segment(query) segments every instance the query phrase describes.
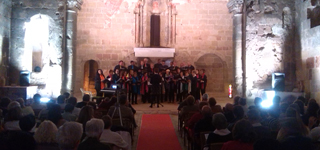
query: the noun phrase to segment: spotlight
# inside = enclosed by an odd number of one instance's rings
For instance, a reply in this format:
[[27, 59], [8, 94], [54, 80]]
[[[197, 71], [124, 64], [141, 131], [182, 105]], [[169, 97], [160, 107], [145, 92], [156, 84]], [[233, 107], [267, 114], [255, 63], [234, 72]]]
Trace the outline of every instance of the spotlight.
[[46, 103], [50, 101], [50, 98], [44, 97], [40, 99], [41, 104], [42, 103]]
[[272, 106], [273, 104], [273, 99], [275, 95], [275, 91], [264, 91], [263, 97], [263, 101], [261, 102], [261, 106], [264, 108], [268, 108]]

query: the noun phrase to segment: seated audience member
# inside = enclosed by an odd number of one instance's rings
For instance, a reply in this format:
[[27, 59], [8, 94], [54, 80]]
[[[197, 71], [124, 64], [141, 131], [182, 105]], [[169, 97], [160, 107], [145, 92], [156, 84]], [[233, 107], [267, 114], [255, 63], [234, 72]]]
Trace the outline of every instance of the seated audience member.
[[310, 126], [309, 124], [309, 120], [312, 118], [317, 118], [317, 112], [319, 109], [319, 105], [315, 102], [309, 102], [307, 107], [306, 114], [305, 114], [301, 117], [303, 122], [305, 125], [310, 127], [311, 130], [314, 126]]
[[29, 115], [30, 114], [35, 115], [34, 111], [33, 110], [30, 106], [25, 106], [24, 101], [22, 98], [20, 98], [16, 100], [18, 103], [19, 101], [19, 103], [21, 107], [21, 115], [24, 116]]
[[[203, 116], [202, 112], [198, 111], [200, 112], [197, 112], [193, 115], [191, 117], [185, 125], [186, 126], [191, 129], [193, 129], [196, 123], [203, 118]], [[199, 103], [199, 110], [202, 110], [203, 106], [208, 106], [208, 103], [205, 101], [203, 101]]]
[[70, 97], [67, 101], [67, 103], [73, 105], [74, 107], [74, 109], [72, 113], [73, 114], [77, 117], [78, 117], [81, 110], [81, 108], [76, 107], [77, 103], [77, 98], [73, 97]]
[[305, 111], [304, 110], [304, 103], [302, 101], [298, 100], [297, 100], [293, 102], [295, 103], [293, 104], [297, 104], [299, 108], [299, 112], [301, 116], [303, 116]]
[[77, 117], [73, 114], [72, 113], [74, 109], [74, 106], [70, 104], [67, 104], [64, 109], [64, 113], [62, 113], [62, 118], [67, 121], [76, 121]]
[[253, 127], [249, 121], [242, 119], [243, 120], [239, 120], [235, 125], [232, 131], [233, 137], [234, 140], [230, 141], [224, 143], [221, 149], [222, 150], [253, 150], [253, 145], [256, 135], [254, 131]]
[[38, 109], [36, 110], [41, 110], [45, 108], [45, 105], [43, 104], [41, 104], [40, 99], [41, 99], [41, 95], [39, 94], [35, 94], [33, 97], [33, 104], [32, 102], [31, 106], [33, 110]]
[[299, 118], [289, 117], [291, 118], [287, 118], [281, 125], [281, 127], [278, 133], [277, 138], [278, 141], [281, 142], [285, 141], [287, 138], [292, 137], [296, 137], [301, 136], [305, 137], [309, 135], [309, 131], [308, 129], [303, 123], [300, 118]]
[[299, 114], [299, 110], [298, 112], [299, 108], [296, 108], [289, 106], [286, 111], [286, 119], [285, 120], [288, 118], [292, 118], [301, 119], [300, 115]]
[[110, 116], [106, 115], [107, 116], [103, 116], [102, 119], [104, 123], [104, 129], [100, 138], [100, 142], [105, 144], [109, 144], [117, 146], [118, 148], [125, 149], [128, 147], [128, 143], [124, 141], [124, 140], [120, 134], [112, 131], [110, 129], [112, 125], [112, 120]]
[[37, 145], [32, 135], [28, 133], [21, 131], [2, 131], [4, 132], [0, 132], [0, 149], [3, 150], [35, 150]]
[[287, 103], [282, 103], [280, 106], [280, 110], [279, 121], [280, 121], [286, 118], [286, 111], [289, 106], [289, 104]]
[[231, 132], [236, 122], [244, 118], [244, 111], [242, 107], [240, 106], [235, 106], [233, 109], [233, 113], [235, 118], [229, 123], [228, 128]]
[[208, 101], [209, 97], [210, 96], [206, 93], [204, 93], [202, 97], [202, 101]]
[[256, 109], [260, 110], [261, 106], [262, 99], [259, 97], [255, 97], [254, 101], [254, 105], [251, 106], [247, 109]]
[[[126, 105], [128, 101], [127, 100], [127, 96], [123, 94], [124, 95], [120, 95], [119, 98], [120, 107], [119, 107], [121, 114], [122, 118], [126, 118], [130, 119], [135, 127], [137, 127], [134, 117], [132, 110], [127, 106]], [[115, 106], [111, 106], [108, 112], [109, 113], [107, 114], [113, 118], [119, 118], [119, 111], [113, 111], [117, 108]]]
[[215, 129], [213, 125], [212, 124], [212, 111], [210, 107], [208, 106], [203, 106], [202, 110], [201, 111], [202, 115], [203, 113], [203, 118], [196, 123], [194, 129], [194, 135], [198, 135], [202, 132], [209, 131], [214, 131]]
[[267, 138], [263, 138], [258, 140], [254, 143], [253, 148], [253, 150], [282, 150], [280, 149], [280, 145], [279, 141], [278, 141], [274, 139]]
[[38, 147], [38, 150], [45, 149], [54, 148], [58, 148], [57, 139], [56, 140], [56, 135], [58, 131], [58, 129], [54, 123], [48, 120], [44, 120], [39, 126], [34, 135], [34, 138], [37, 143]]
[[100, 109], [104, 110], [108, 110], [109, 109], [108, 106], [108, 102], [110, 102], [110, 101], [109, 97], [105, 97], [100, 103], [101, 104], [98, 104], [99, 111]]
[[182, 108], [179, 115], [180, 115], [181, 118], [183, 118], [188, 115], [188, 113], [192, 112], [196, 112], [199, 111], [199, 107], [193, 103], [195, 103], [195, 98], [192, 96], [188, 96], [186, 100], [185, 100], [187, 104], [187, 105]]
[[93, 118], [86, 123], [85, 134], [86, 132], [86, 138], [79, 144], [78, 149], [79, 150], [110, 150], [111, 148], [109, 146], [102, 143], [99, 140], [103, 131], [104, 127], [104, 123], [101, 119], [97, 119]]
[[61, 109], [60, 105], [56, 104], [53, 104], [49, 109], [47, 119], [53, 122], [57, 127], [58, 128], [66, 122], [62, 117], [61, 113]]
[[207, 139], [206, 145], [207, 143], [208, 145], [214, 143], [221, 143], [229, 141], [233, 139], [232, 136], [231, 132], [227, 129], [228, 123], [226, 117], [221, 113], [217, 113], [212, 116], [212, 124], [215, 128], [215, 130], [211, 133], [209, 135]]
[[280, 113], [280, 109], [271, 109], [269, 110], [268, 111], [268, 117], [264, 120], [264, 124], [262, 124], [270, 129], [270, 131], [276, 131], [276, 132], [280, 129], [279, 118]]
[[97, 109], [96, 104], [95, 102], [88, 102], [87, 104], [88, 106], [92, 106], [92, 107], [95, 111]]
[[[106, 110], [110, 109], [110, 107], [114, 105], [117, 101], [117, 97], [114, 96], [112, 97], [111, 98], [107, 103], [104, 102], [101, 106], [102, 109], [108, 109]], [[99, 108], [100, 110], [100, 105]]]
[[74, 107], [81, 108], [87, 105], [87, 104], [90, 100], [90, 95], [86, 94], [85, 94], [82, 99], [83, 101], [82, 102], [78, 102], [76, 106]]
[[187, 100], [189, 97], [193, 97], [194, 98], [192, 95], [188, 95], [190, 96], [186, 96], [188, 97], [182, 101], [179, 105], [177, 109], [180, 111], [181, 111], [181, 109], [185, 106], [187, 106]]
[[44, 121], [46, 118], [47, 120], [49, 109], [55, 104], [53, 103], [49, 101], [49, 102], [46, 103], [46, 108], [43, 109], [39, 112], [38, 117], [39, 120]]
[[84, 130], [87, 122], [88, 121], [92, 118], [93, 118], [94, 112], [93, 108], [90, 106], [83, 106], [81, 110], [79, 116], [77, 120], [77, 122], [81, 123], [83, 127], [83, 131]]
[[64, 94], [63, 92], [63, 97], [64, 95], [65, 99], [69, 99], [70, 97], [70, 93], [66, 92]]
[[214, 114], [220, 112], [222, 112], [222, 109], [220, 105], [216, 105], [217, 102], [216, 102], [215, 98], [211, 97], [210, 99], [209, 97], [209, 106], [211, 107], [213, 115]]
[[8, 111], [7, 106], [8, 108], [8, 106], [11, 101], [9, 98], [5, 97], [3, 98], [1, 98], [0, 103], [0, 108], [2, 111], [2, 116], [6, 116], [6, 114]]
[[281, 148], [281, 150], [317, 150], [317, 147], [313, 144], [315, 143], [312, 143], [311, 139], [308, 138], [303, 136], [294, 136], [292, 137], [288, 137], [284, 142], [283, 140], [280, 144]]
[[227, 103], [223, 109], [223, 113], [226, 118], [229, 124], [234, 118], [233, 109], [234, 106], [232, 105], [233, 104]]
[[81, 124], [76, 122], [68, 122], [59, 128], [59, 129], [56, 135], [56, 140], [59, 146], [60, 150], [75, 150], [80, 142], [83, 133], [83, 129]]
[[35, 117], [31, 114], [24, 116], [20, 118], [19, 122], [19, 126], [21, 130], [29, 133], [32, 135], [34, 134], [34, 131], [36, 123]]
[[57, 99], [57, 103], [61, 106], [60, 107], [62, 111], [64, 109], [66, 104], [65, 101], [66, 99], [64, 95], [59, 95]]
[[[312, 140], [312, 141], [316, 142], [320, 142], [320, 123], [318, 126], [314, 128], [310, 131], [309, 136]], [[316, 124], [316, 119], [319, 121], [320, 119], [320, 108], [317, 112], [317, 118], [312, 119], [310, 120], [309, 124], [314, 125]]]
[[255, 131], [257, 136], [256, 135], [256, 139], [267, 138], [271, 138], [271, 133], [269, 128], [264, 126], [263, 127], [261, 123], [260, 122], [260, 115], [258, 110], [256, 109], [250, 109], [247, 114], [248, 120], [251, 124], [253, 126], [254, 130]]
[[8, 106], [8, 112], [5, 117], [4, 120], [4, 124], [3, 126], [5, 130], [21, 130], [19, 126], [19, 120], [21, 116], [21, 108], [19, 103], [15, 101], [12, 101]]
[[247, 105], [246, 98], [240, 98], [239, 101], [239, 105], [243, 108], [244, 112], [244, 114], [247, 114], [248, 110], [247, 106], [246, 103]]
[[239, 101], [241, 97], [239, 96], [235, 96], [233, 100], [234, 103], [232, 104], [235, 106], [239, 105]]

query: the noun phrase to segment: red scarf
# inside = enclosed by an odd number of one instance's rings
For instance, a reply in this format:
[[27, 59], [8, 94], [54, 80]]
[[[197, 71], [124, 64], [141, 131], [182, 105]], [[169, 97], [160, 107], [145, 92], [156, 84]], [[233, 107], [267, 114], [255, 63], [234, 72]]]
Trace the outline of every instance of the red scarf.
[[142, 94], [146, 94], [148, 91], [148, 84], [144, 82], [148, 80], [148, 77], [147, 76], [143, 76], [142, 79], [141, 93]]

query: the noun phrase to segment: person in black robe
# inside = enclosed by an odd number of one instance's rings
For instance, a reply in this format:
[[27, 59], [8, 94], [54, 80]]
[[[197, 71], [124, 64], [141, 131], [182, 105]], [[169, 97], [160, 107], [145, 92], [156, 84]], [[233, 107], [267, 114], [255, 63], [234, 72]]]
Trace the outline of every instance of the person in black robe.
[[160, 89], [161, 84], [160, 84], [162, 80], [161, 76], [157, 73], [159, 73], [159, 69], [157, 67], [154, 71], [154, 73], [151, 78], [150, 81], [150, 82], [152, 85], [152, 94], [154, 98], [151, 102], [151, 103], [150, 107], [152, 108], [155, 101], [155, 99], [157, 103], [157, 107], [159, 107], [160, 98], [161, 88]]
[[195, 97], [197, 99], [195, 100], [199, 100], [197, 98], [199, 97], [200, 93], [196, 93], [198, 92], [197, 88], [198, 89], [197, 87], [198, 81], [197, 75], [195, 70], [193, 70], [192, 73], [192, 77], [190, 78], [191, 80], [191, 95]]
[[113, 74], [112, 78], [111, 82], [112, 80], [112, 84], [119, 84], [117, 83], [121, 80], [120, 79], [119, 69], [116, 69], [114, 74]]
[[119, 63], [119, 65], [117, 65], [114, 67], [114, 71], [117, 69], [119, 69], [119, 71], [127, 70], [126, 66], [125, 68], [124, 65], [124, 64], [122, 60], [120, 60]]
[[207, 76], [205, 74], [205, 69], [201, 69], [200, 72], [200, 91], [202, 96], [204, 93], [206, 93], [207, 78]]
[[130, 70], [134, 70], [132, 71], [136, 72], [138, 71], [138, 67], [136, 65], [135, 67], [135, 62], [134, 61], [130, 61], [131, 66], [130, 64], [127, 69], [130, 71]]
[[161, 72], [165, 71], [168, 67], [169, 66], [165, 65], [165, 61], [163, 60], [162, 59], [160, 70]]
[[161, 59], [158, 59], [158, 63], [155, 64], [154, 67], [155, 68], [161, 69], [162, 65], [161, 63]]

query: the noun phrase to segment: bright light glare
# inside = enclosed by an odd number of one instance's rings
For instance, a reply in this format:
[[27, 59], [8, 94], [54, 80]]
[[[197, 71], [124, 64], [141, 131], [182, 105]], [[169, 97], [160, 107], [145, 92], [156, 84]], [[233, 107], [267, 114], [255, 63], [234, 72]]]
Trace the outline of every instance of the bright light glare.
[[50, 101], [50, 98], [49, 98], [44, 97], [40, 99], [41, 104], [42, 103], [46, 103]]
[[263, 95], [263, 101], [261, 102], [261, 106], [264, 108], [268, 108], [272, 106], [273, 104], [273, 99], [275, 95], [275, 91], [265, 91]]

